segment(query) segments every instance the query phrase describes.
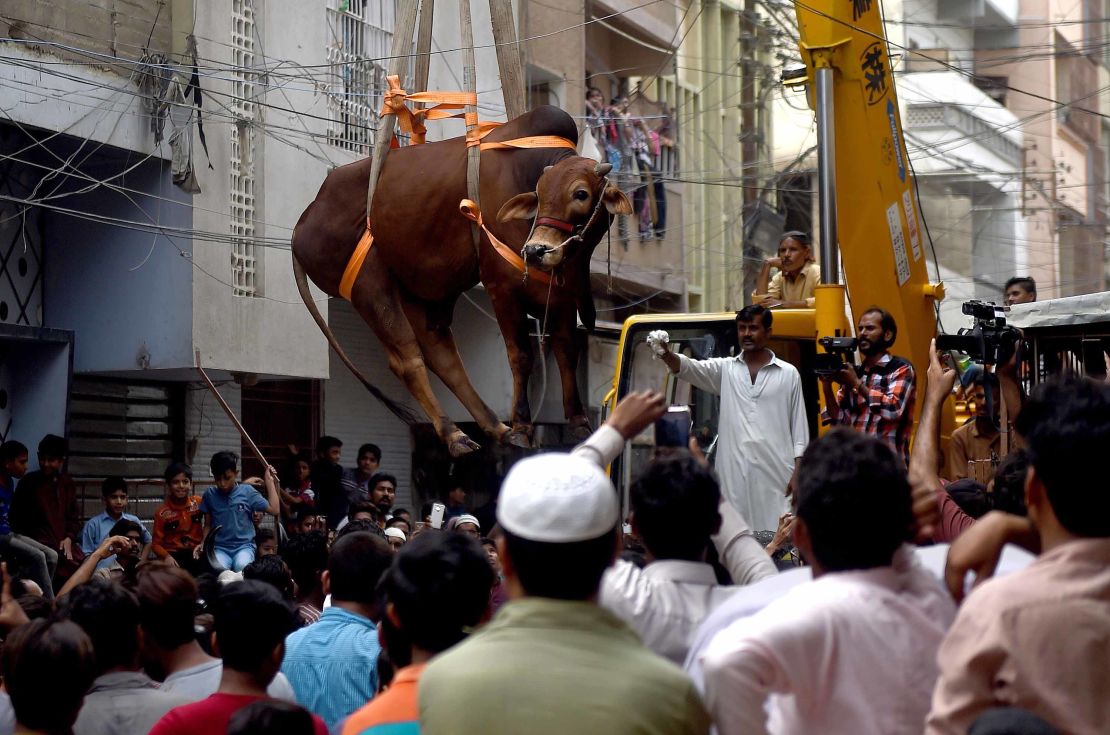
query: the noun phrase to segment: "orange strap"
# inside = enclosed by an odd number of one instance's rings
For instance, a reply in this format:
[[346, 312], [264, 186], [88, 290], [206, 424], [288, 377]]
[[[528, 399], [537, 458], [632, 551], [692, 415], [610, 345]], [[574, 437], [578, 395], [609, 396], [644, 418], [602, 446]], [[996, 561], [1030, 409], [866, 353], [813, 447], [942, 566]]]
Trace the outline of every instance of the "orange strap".
[[502, 141], [481, 143], [480, 150], [503, 149], [548, 148], [565, 148], [576, 151], [576, 145], [568, 139], [557, 136], [543, 135], [545, 136], [531, 136]]
[[[423, 144], [426, 138], [426, 128], [423, 121], [456, 118], [462, 118], [470, 125], [473, 116], [473, 124], [477, 124], [477, 115], [452, 112], [478, 103], [476, 94], [465, 92], [431, 91], [408, 93], [400, 87], [398, 75], [391, 75], [386, 77], [389, 87], [385, 93], [382, 109], [380, 115], [396, 115], [402, 131], [411, 135], [413, 144]], [[414, 111], [408, 108], [406, 101], [426, 103], [436, 103], [433, 107]]]
[[[464, 216], [476, 223], [479, 228], [485, 233], [496, 251], [505, 260], [521, 272], [525, 272], [525, 264], [522, 258], [508, 246], [497, 238], [484, 224], [480, 208], [475, 202], [469, 199], [464, 199], [460, 202], [459, 209]], [[542, 283], [549, 283], [551, 279], [550, 274], [539, 270], [530, 271], [529, 276]]]
[[354, 284], [363, 265], [373, 242], [373, 236], [371, 232], [369, 219], [367, 219], [366, 228], [355, 249], [343, 273], [339, 286], [339, 293], [345, 300], [350, 301]]

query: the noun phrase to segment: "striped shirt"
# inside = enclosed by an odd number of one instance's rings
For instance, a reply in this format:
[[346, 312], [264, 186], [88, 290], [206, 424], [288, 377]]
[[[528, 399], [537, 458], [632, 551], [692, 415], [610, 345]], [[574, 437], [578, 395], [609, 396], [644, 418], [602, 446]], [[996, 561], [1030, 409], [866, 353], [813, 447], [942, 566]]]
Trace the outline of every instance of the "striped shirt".
[[871, 368], [857, 368], [861, 384], [867, 389], [867, 400], [863, 398], [858, 391], [841, 387], [836, 395], [840, 413], [834, 420], [827, 412], [822, 417], [831, 423], [848, 426], [860, 432], [870, 434], [884, 441], [902, 457], [907, 466], [909, 461], [909, 439], [913, 420], [915, 397], [915, 373], [911, 363], [900, 359], [893, 368], [888, 367], [893, 358], [888, 352]]
[[354, 713], [346, 722], [340, 735], [417, 735], [419, 731], [418, 681], [425, 668], [426, 664], [409, 665], [397, 672], [388, 690]]
[[376, 624], [372, 620], [339, 607], [327, 607], [316, 623], [293, 632], [286, 639], [286, 651], [281, 670], [289, 680], [299, 703], [324, 720], [330, 730], [334, 729], [342, 720], [372, 699], [378, 688], [377, 662], [381, 650]]

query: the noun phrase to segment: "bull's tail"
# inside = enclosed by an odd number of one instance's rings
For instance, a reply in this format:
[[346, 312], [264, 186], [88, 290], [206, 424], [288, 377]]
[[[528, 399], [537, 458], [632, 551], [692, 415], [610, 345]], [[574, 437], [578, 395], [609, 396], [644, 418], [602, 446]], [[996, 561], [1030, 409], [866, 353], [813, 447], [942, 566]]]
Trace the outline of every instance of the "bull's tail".
[[343, 363], [375, 398], [381, 402], [388, 410], [408, 425], [418, 424], [418, 418], [411, 410], [390, 398], [366, 378], [341, 347], [326, 320], [318, 309], [311, 293], [307, 274], [294, 253], [292, 257], [294, 274], [299, 293], [304, 303], [329, 344]]

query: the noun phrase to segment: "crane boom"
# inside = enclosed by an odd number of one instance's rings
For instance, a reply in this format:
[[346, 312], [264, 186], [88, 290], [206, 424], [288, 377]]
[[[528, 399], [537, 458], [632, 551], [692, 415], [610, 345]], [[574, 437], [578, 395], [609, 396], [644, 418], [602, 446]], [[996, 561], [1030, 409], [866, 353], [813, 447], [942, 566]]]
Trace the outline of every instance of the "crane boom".
[[929, 283], [924, 254], [924, 235], [918, 210], [914, 177], [906, 150], [886, 36], [883, 25], [880, 0], [794, 0], [800, 29], [799, 45], [807, 67], [808, 98], [818, 117], [819, 186], [823, 279], [829, 286], [817, 292], [817, 328], [821, 337], [844, 325], [843, 287], [837, 284], [835, 260], [838, 248], [855, 320], [873, 303], [892, 313], [900, 328], [896, 352], [910, 359], [922, 372], [928, 364], [929, 339], [936, 333], [934, 302], [943, 298], [943, 285]]

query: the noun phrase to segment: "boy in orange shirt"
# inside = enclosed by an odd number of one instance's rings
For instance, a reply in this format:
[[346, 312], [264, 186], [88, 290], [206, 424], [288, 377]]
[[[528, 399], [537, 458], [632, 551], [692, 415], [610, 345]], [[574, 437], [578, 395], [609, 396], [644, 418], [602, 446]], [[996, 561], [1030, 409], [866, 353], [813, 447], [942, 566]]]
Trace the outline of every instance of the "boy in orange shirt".
[[164, 474], [167, 491], [167, 502], [155, 512], [153, 537], [151, 549], [158, 558], [192, 572], [196, 572], [197, 562], [193, 556], [193, 549], [204, 540], [204, 515], [200, 509], [201, 498], [193, 493], [191, 467], [182, 463], [174, 463], [168, 466]]

